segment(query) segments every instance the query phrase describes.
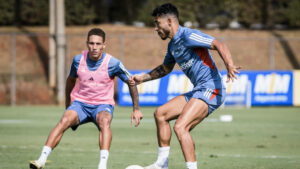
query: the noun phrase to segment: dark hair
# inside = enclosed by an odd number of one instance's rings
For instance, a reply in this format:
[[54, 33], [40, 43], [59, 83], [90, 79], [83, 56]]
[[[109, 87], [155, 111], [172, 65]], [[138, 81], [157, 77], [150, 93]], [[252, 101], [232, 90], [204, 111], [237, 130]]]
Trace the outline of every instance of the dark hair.
[[89, 37], [92, 35], [97, 35], [101, 37], [102, 37], [104, 43], [105, 41], [105, 33], [102, 29], [98, 28], [95, 28], [91, 29], [88, 33], [87, 40], [89, 40]]
[[179, 13], [176, 7], [170, 3], [166, 3], [157, 7], [153, 10], [152, 15], [154, 17], [159, 17], [164, 15], [171, 14], [177, 17], [178, 20], [179, 16]]

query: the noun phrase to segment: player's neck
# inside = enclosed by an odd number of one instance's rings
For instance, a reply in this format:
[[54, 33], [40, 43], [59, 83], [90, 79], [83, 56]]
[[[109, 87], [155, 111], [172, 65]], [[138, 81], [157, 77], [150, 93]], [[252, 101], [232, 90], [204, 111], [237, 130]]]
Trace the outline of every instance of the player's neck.
[[170, 36], [171, 34], [170, 39], [171, 39], [175, 36], [178, 30], [179, 26], [179, 24], [174, 24], [176, 25], [172, 26], [171, 31], [172, 29]]

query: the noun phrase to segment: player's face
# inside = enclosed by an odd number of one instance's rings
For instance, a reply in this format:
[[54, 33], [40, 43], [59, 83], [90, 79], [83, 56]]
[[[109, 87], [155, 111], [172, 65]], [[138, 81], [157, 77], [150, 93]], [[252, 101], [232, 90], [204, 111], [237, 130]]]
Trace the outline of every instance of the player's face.
[[87, 46], [89, 51], [89, 55], [90, 59], [95, 60], [97, 60], [101, 58], [103, 51], [105, 47], [105, 43], [103, 42], [103, 38], [101, 36], [95, 35], [91, 35], [88, 40], [87, 42]]
[[156, 30], [159, 36], [160, 36], [162, 40], [166, 40], [169, 37], [171, 28], [169, 22], [168, 24], [168, 19], [165, 17], [155, 17], [154, 24], [155, 22], [155, 32]]

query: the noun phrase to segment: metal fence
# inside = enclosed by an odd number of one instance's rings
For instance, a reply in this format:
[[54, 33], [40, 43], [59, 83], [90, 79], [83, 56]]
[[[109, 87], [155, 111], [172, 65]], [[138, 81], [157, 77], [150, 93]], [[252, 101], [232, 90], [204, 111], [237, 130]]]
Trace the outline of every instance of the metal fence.
[[[48, 41], [49, 35], [41, 33], [10, 33], [2, 32], [0, 35], [0, 51], [0, 104], [47, 104], [55, 103], [55, 95], [52, 89], [47, 86], [48, 72]], [[300, 37], [283, 37], [279, 34], [275, 33], [268, 37], [254, 36], [249, 37], [229, 36], [217, 36], [217, 38], [225, 42], [231, 51], [233, 59], [237, 65], [241, 65], [245, 70], [275, 70], [300, 69]], [[162, 63], [167, 47], [168, 41], [162, 41], [157, 35], [149, 33], [145, 34], [123, 33], [114, 34], [108, 33], [106, 42], [107, 42], [106, 52], [111, 54], [122, 61], [128, 69], [149, 70]], [[86, 34], [66, 34], [66, 68], [64, 74], [67, 76], [73, 57], [86, 48]], [[224, 65], [216, 52], [212, 51], [213, 56], [219, 69], [225, 70]]]

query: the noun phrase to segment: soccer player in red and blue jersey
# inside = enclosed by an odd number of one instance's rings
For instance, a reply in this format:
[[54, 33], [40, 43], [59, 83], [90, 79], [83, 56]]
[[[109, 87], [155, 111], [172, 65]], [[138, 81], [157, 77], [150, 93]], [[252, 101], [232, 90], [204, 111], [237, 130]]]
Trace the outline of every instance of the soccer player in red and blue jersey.
[[174, 5], [168, 3], [160, 6], [154, 9], [152, 14], [155, 22], [155, 29], [162, 40], [171, 39], [168, 45], [167, 53], [163, 63], [148, 73], [140, 75], [134, 75], [131, 84], [139, 84], [143, 82], [160, 78], [168, 74], [173, 70], [175, 63], [177, 63], [185, 74], [190, 80], [194, 86], [192, 91], [173, 98], [165, 104], [157, 108], [154, 114], [157, 128], [158, 144], [159, 145], [157, 162], [144, 168], [147, 169], [168, 169], [168, 159], [170, 146], [171, 132], [169, 121], [177, 119], [174, 126], [174, 130], [181, 146], [186, 163], [187, 169], [197, 169], [197, 163], [195, 155], [195, 149], [194, 142], [190, 133], [191, 130], [224, 102], [225, 94], [225, 88], [218, 70], [210, 54], [209, 50], [217, 50], [224, 62], [228, 71], [227, 76], [227, 81], [232, 81], [237, 78], [235, 74], [239, 72], [240, 67], [235, 66], [232, 60], [230, 51], [225, 44], [214, 38], [197, 30], [179, 26], [178, 11]]

